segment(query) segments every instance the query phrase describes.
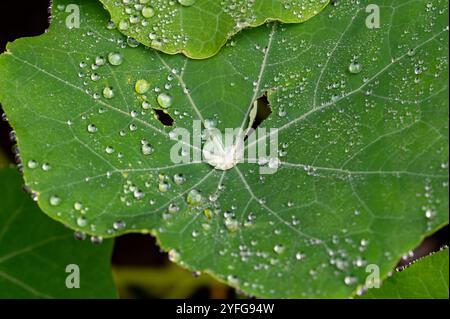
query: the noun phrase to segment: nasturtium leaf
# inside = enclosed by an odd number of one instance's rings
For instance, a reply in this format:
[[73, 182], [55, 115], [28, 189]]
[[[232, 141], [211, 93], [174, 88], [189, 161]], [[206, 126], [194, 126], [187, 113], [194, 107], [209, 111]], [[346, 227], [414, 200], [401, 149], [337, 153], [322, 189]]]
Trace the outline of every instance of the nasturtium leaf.
[[449, 299], [449, 256], [448, 249], [441, 251], [420, 259], [399, 272], [395, 273], [385, 281], [379, 289], [370, 289], [362, 298], [391, 299]]
[[[250, 294], [266, 297], [349, 297], [365, 284], [367, 266], [375, 264], [383, 277], [389, 273], [403, 254], [418, 245], [424, 237], [448, 223], [448, 1], [377, 1], [381, 22], [378, 28], [372, 28], [377, 21], [372, 1], [340, 1], [307, 23], [299, 25], [281, 25], [274, 23], [245, 31], [236, 37], [234, 46], [227, 47], [209, 60], [190, 60], [182, 56], [168, 56], [134, 43], [129, 44], [120, 32], [108, 29], [108, 15], [97, 2], [80, 0], [81, 28], [66, 29], [66, 10], [54, 10], [52, 26], [47, 34], [35, 38], [17, 40], [0, 59], [0, 100], [17, 135], [23, 161], [26, 183], [39, 197], [39, 205], [47, 214], [74, 229], [106, 237], [132, 232], [152, 232], [173, 260], [190, 269], [207, 272]], [[192, 157], [199, 150], [218, 141], [218, 137], [201, 141], [200, 125], [226, 132], [226, 128], [247, 128], [256, 99], [263, 104], [266, 95], [273, 113], [259, 126], [258, 140], [269, 142], [278, 134], [277, 153], [268, 154], [263, 146], [244, 163], [236, 164], [232, 146], [216, 157], [209, 154], [208, 163]], [[182, 128], [191, 135], [182, 144], [174, 140]], [[55, 0], [54, 5], [62, 8], [73, 1]], [[246, 148], [255, 143], [256, 131], [247, 140]], [[190, 157], [189, 163], [177, 161], [177, 156]]]
[[219, 0], [158, 0], [154, 1], [140, 0], [101, 0], [105, 7], [110, 13], [114, 25], [119, 31], [148, 46], [169, 54], [175, 54], [181, 52], [191, 58], [202, 59], [214, 56], [225, 44], [229, 38], [245, 28], [260, 26], [267, 21], [272, 20], [281, 21], [285, 23], [299, 23], [304, 22], [318, 14], [328, 4], [330, 0], [237, 0], [233, 1]]
[[73, 232], [65, 228], [60, 224], [50, 219], [41, 212], [35, 203], [22, 189], [23, 181], [19, 173], [13, 169], [0, 169], [0, 298], [114, 298], [116, 293], [110, 268], [110, 260], [113, 244], [113, 240], [108, 240], [100, 245], [95, 245], [88, 241], [75, 240]]

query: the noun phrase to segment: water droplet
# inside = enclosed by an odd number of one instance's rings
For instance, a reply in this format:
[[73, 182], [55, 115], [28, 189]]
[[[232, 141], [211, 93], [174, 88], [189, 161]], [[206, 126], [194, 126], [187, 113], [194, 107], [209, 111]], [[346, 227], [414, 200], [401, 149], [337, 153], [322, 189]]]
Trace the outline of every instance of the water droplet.
[[353, 285], [357, 283], [357, 279], [355, 277], [347, 276], [344, 279], [344, 283], [349, 286], [349, 285]]
[[79, 227], [85, 227], [87, 224], [87, 219], [83, 216], [79, 217], [78, 217], [76, 222]]
[[231, 286], [235, 286], [235, 287], [240, 285], [240, 281], [239, 278], [233, 275], [229, 275], [228, 277], [227, 275], [227, 281]]
[[120, 21], [118, 26], [120, 30], [124, 31], [128, 29], [129, 28], [129, 24], [126, 20], [122, 20]]
[[87, 127], [87, 129], [89, 133], [93, 133], [97, 132], [98, 129], [97, 128], [94, 124], [89, 124]]
[[305, 254], [301, 252], [297, 252], [295, 256], [296, 260], [300, 261], [304, 259], [305, 258]]
[[436, 212], [431, 209], [427, 209], [425, 212], [425, 217], [428, 219], [432, 219], [436, 216]]
[[114, 92], [112, 88], [110, 87], [105, 87], [103, 90], [103, 96], [108, 99], [110, 99], [114, 97]]
[[160, 192], [164, 193], [170, 190], [170, 184], [164, 181], [161, 181], [158, 186], [158, 188]]
[[204, 124], [205, 128], [207, 129], [211, 129], [215, 127], [216, 127], [217, 124], [215, 120], [211, 119], [205, 119]]
[[150, 84], [145, 80], [143, 79], [141, 79], [137, 81], [135, 85], [135, 91], [139, 94], [145, 94], [150, 88]]
[[103, 242], [103, 238], [100, 236], [92, 236], [91, 238], [91, 242], [94, 244], [101, 244]]
[[95, 60], [95, 65], [100, 66], [104, 65], [105, 63], [105, 58], [101, 56], [97, 56]]
[[224, 223], [229, 232], [235, 232], [239, 230], [239, 223], [235, 218], [231, 217], [225, 219]]
[[282, 254], [284, 252], [285, 248], [283, 245], [279, 244], [278, 244], [274, 246], [274, 252], [278, 254]]
[[141, 150], [142, 154], [146, 156], [152, 154], [154, 151], [153, 147], [146, 141], [144, 140], [142, 141], [141, 142]]
[[272, 157], [269, 159], [268, 166], [271, 169], [278, 169], [281, 164], [280, 160], [277, 158]]
[[179, 206], [173, 203], [169, 205], [168, 209], [168, 213], [173, 214], [178, 212], [179, 210]]
[[191, 234], [193, 238], [197, 238], [200, 234], [198, 231], [194, 230], [193, 230]]
[[31, 161], [28, 161], [27, 165], [30, 169], [34, 169], [38, 167], [38, 162], [34, 160], [29, 160]]
[[155, 14], [155, 10], [151, 7], [146, 6], [146, 7], [143, 8], [141, 12], [143, 17], [146, 18], [150, 18], [154, 16]]
[[108, 61], [111, 65], [116, 66], [117, 66], [121, 65], [123, 61], [123, 57], [120, 53], [114, 52], [108, 54]]
[[161, 93], [158, 97], [157, 100], [158, 104], [163, 108], [167, 108], [171, 107], [173, 103], [173, 99], [169, 94], [165, 93]]
[[53, 206], [57, 206], [61, 204], [61, 198], [59, 196], [53, 195], [52, 195], [49, 200], [50, 205]]
[[114, 148], [110, 146], [108, 146], [105, 148], [105, 152], [108, 154], [112, 154], [114, 152]]
[[124, 229], [126, 227], [126, 223], [122, 220], [119, 220], [113, 223], [113, 229], [118, 230]]
[[175, 184], [179, 185], [183, 184], [186, 180], [186, 179], [183, 174], [176, 174], [173, 176], [173, 180]]
[[92, 73], [90, 77], [92, 81], [98, 81], [100, 78], [100, 76], [96, 73]]
[[77, 240], [85, 240], [86, 238], [86, 233], [79, 231], [75, 231], [74, 234], [74, 238]]
[[180, 257], [180, 255], [176, 250], [172, 249], [171, 249], [168, 254], [169, 258], [170, 261], [175, 262], [179, 261]]
[[127, 39], [127, 43], [129, 47], [134, 48], [138, 47], [140, 44], [137, 40], [131, 37], [128, 37]]
[[357, 74], [361, 72], [362, 71], [362, 67], [360, 63], [356, 62], [352, 62], [349, 67], [349, 72], [353, 74]]

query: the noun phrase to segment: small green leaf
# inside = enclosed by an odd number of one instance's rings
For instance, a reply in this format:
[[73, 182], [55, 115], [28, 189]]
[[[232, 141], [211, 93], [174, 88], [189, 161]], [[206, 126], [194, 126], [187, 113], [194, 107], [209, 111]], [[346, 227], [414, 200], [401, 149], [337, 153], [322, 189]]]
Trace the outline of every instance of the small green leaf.
[[263, 0], [249, 1], [245, 0], [231, 1], [207, 0], [180, 0], [176, 1], [160, 0], [153, 1], [137, 0], [122, 1], [112, 0], [100, 0], [111, 14], [112, 20], [119, 31], [148, 46], [169, 54], [175, 54], [181, 52], [191, 58], [202, 59], [215, 55], [225, 44], [229, 38], [245, 28], [260, 26], [267, 21], [276, 20], [288, 23], [299, 23], [304, 22], [315, 16], [328, 4], [330, 0], [297, 0], [293, 1], [277, 0]]
[[[107, 28], [108, 15], [98, 2], [80, 0], [81, 29], [66, 27], [67, 12], [54, 10], [51, 31], [37, 38], [17, 40], [0, 59], [0, 100], [17, 134], [27, 186], [39, 194], [39, 205], [49, 215], [74, 229], [108, 237], [130, 232], [152, 232], [174, 261], [192, 270], [204, 271], [250, 294], [266, 297], [314, 297], [343, 298], [351, 296], [366, 282], [366, 265], [377, 264], [382, 278], [393, 269], [401, 256], [418, 245], [423, 238], [448, 222], [448, 1], [377, 1], [382, 19], [379, 28], [372, 28], [373, 1], [340, 1], [306, 23], [299, 25], [270, 24], [242, 32], [235, 39], [235, 45], [227, 47], [210, 60], [191, 60], [181, 55], [168, 56], [142, 46], [129, 45], [121, 33]], [[202, 135], [195, 128], [194, 120], [223, 132], [228, 128], [247, 128], [255, 101], [266, 95], [273, 113], [259, 126], [268, 130], [258, 137], [268, 142], [270, 129], [278, 129], [278, 147], [273, 154], [259, 154], [257, 160], [249, 155], [245, 163], [236, 163], [234, 153], [207, 158], [201, 162], [192, 158], [193, 152], [218, 141], [211, 138], [195, 143]], [[186, 152], [172, 152], [176, 155], [191, 153], [190, 163], [177, 163], [170, 152], [180, 144], [172, 139], [176, 129], [186, 129], [190, 134]], [[75, 2], [71, 0], [54, 0], [54, 6]], [[138, 85], [140, 79], [148, 82], [151, 89]], [[257, 144], [248, 139], [246, 147]], [[278, 168], [273, 174], [260, 174]]]
[[[116, 294], [110, 267], [110, 260], [113, 242], [109, 240], [100, 245], [95, 245], [87, 241], [83, 242], [74, 240], [73, 232], [45, 216], [38, 208], [36, 204], [22, 190], [22, 180], [19, 174], [13, 169], [0, 169], [0, 298], [114, 298]], [[65, 281], [68, 280], [69, 287], [73, 287], [77, 279], [68, 276], [76, 276], [78, 271], [79, 277], [79, 288], [68, 288]]]
[[449, 252], [446, 248], [445, 250], [435, 253], [427, 257], [422, 258], [416, 261], [408, 267], [393, 275], [383, 282], [382, 287], [378, 289], [372, 288], [361, 298], [368, 299], [449, 299]]

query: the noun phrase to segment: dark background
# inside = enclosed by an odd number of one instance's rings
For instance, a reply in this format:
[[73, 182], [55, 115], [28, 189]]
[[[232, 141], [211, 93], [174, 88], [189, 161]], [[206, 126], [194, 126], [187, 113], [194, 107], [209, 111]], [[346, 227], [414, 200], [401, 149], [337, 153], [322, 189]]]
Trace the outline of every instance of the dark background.
[[[121, 286], [119, 290], [122, 297], [131, 298], [164, 298], [174, 296], [180, 297], [184, 293], [188, 293], [185, 297], [198, 298], [231, 298], [235, 297], [234, 291], [208, 277], [191, 280], [185, 276], [196, 276], [192, 274], [187, 274], [185, 270], [172, 265], [168, 260], [167, 254], [160, 251], [152, 237], [147, 235], [131, 234], [117, 238], [112, 259], [113, 269], [116, 279], [120, 277]], [[0, 53], [5, 50], [7, 42], [11, 42], [18, 38], [38, 35], [44, 33], [48, 27], [49, 9], [49, 0], [0, 0]], [[448, 245], [449, 227], [447, 226], [426, 240], [415, 252], [412, 258], [400, 261], [400, 265], [404, 265], [414, 259], [425, 255], [432, 251], [437, 251], [442, 245]], [[6, 154], [12, 163], [14, 162], [13, 145], [9, 138], [10, 128], [7, 122], [0, 120], [0, 151]], [[147, 269], [149, 274], [145, 278], [145, 284], [140, 285], [133, 281], [128, 279], [122, 274], [134, 269]], [[159, 282], [166, 277], [169, 283], [166, 287]], [[0, 114], [4, 113], [0, 104]], [[172, 283], [174, 277], [178, 279]]]

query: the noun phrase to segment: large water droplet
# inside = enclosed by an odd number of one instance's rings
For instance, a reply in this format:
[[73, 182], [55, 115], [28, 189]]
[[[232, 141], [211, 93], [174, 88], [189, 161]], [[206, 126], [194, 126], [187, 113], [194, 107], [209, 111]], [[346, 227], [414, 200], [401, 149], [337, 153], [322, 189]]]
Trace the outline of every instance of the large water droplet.
[[362, 71], [362, 67], [360, 63], [356, 62], [352, 62], [349, 67], [349, 72], [353, 74], [357, 74], [361, 72]]
[[142, 9], [141, 13], [144, 18], [150, 18], [154, 16], [155, 14], [155, 10], [151, 7], [150, 7], [147, 6]]
[[141, 142], [141, 150], [142, 154], [147, 156], [148, 155], [152, 154], [154, 150], [153, 148], [147, 141], [143, 140]]
[[105, 87], [103, 90], [103, 96], [108, 99], [110, 99], [114, 97], [114, 92], [112, 88], [110, 87]]
[[89, 124], [87, 127], [87, 129], [89, 133], [93, 133], [97, 132], [98, 129], [97, 128], [94, 124]]
[[171, 107], [173, 103], [173, 99], [169, 94], [165, 93], [161, 93], [158, 97], [157, 100], [159, 105], [163, 108], [167, 108]]
[[137, 81], [135, 85], [135, 91], [139, 94], [145, 94], [150, 88], [150, 84], [145, 80], [143, 79], [141, 79]]
[[123, 60], [123, 56], [121, 54], [116, 52], [113, 52], [108, 54], [108, 61], [111, 65], [118, 66], [122, 64]]

